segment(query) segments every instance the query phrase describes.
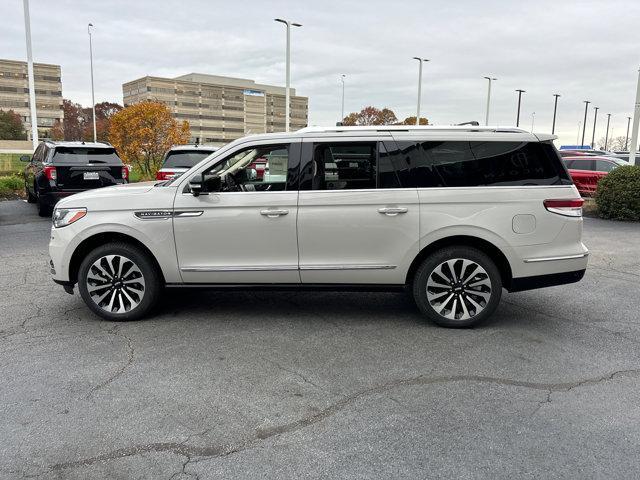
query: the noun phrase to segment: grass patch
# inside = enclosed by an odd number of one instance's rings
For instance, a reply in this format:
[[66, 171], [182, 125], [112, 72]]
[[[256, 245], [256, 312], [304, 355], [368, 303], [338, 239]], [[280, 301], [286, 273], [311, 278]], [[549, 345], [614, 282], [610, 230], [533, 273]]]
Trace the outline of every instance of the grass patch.
[[5, 176], [16, 172], [20, 172], [24, 170], [26, 164], [20, 161], [20, 157], [25, 154], [19, 153], [0, 153], [0, 174]]
[[16, 175], [11, 175], [9, 176], [0, 176], [0, 198], [15, 198], [24, 196], [24, 179]]

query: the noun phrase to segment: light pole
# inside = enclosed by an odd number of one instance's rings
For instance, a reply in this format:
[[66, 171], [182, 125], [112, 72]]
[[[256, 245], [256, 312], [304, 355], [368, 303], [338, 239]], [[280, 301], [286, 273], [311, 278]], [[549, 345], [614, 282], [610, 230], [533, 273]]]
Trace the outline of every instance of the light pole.
[[341, 117], [340, 121], [341, 123], [344, 119], [344, 114], [345, 94], [345, 79], [346, 75], [342, 73], [341, 77], [342, 87], [342, 93], [341, 112]]
[[290, 34], [291, 26], [297, 27], [301, 27], [302, 25], [298, 23], [294, 23], [290, 21], [278, 18], [274, 20], [277, 22], [282, 23], [286, 26], [286, 82], [285, 105], [285, 131], [289, 133], [290, 123]]
[[416, 59], [419, 63], [418, 89], [417, 107], [416, 120], [416, 126], [418, 126], [420, 121], [421, 94], [422, 74], [423, 62], [428, 62], [430, 59], [425, 59], [418, 57], [413, 57], [413, 59]]
[[578, 123], [577, 137], [576, 140], [576, 146], [579, 142], [580, 136], [580, 130], [582, 122], [580, 120]]
[[630, 165], [634, 165], [636, 157], [636, 152], [638, 148], [638, 134], [640, 119], [640, 68], [639, 71], [637, 88], [633, 121], [631, 141], [629, 160]]
[[627, 127], [625, 141], [625, 146], [624, 150], [627, 151], [628, 151], [628, 147], [629, 131], [631, 119], [633, 117], [626, 117], [628, 118], [628, 122]]
[[532, 117], [531, 131], [532, 133], [534, 128], [535, 114], [536, 114], [534, 110], [531, 115]]
[[609, 112], [607, 115], [607, 123], [605, 139], [605, 143], [604, 150], [607, 151], [608, 141], [609, 130], [610, 120], [611, 115]]
[[552, 126], [552, 132], [550, 133], [554, 134], [555, 133], [556, 115], [558, 102], [558, 98], [562, 95], [558, 94], [553, 94], [554, 98], [555, 96], [554, 104], [554, 108]]
[[493, 77], [487, 76], [486, 76], [482, 78], [484, 78], [488, 80], [487, 102], [486, 108], [486, 112], [485, 125], [489, 126], [488, 125], [489, 123], [489, 119], [490, 103], [491, 93], [492, 81], [494, 81], [498, 79]]
[[517, 89], [516, 91], [518, 94], [517, 114], [516, 123], [516, 127], [520, 126], [519, 125], [520, 113], [521, 103], [521, 99], [522, 93], [526, 93], [526, 91], [521, 89]]
[[92, 105], [93, 129], [93, 141], [96, 142], [97, 140], [96, 121], [95, 108], [94, 85], [93, 67], [92, 52], [92, 42], [91, 27], [93, 27], [93, 23], [89, 23], [87, 27], [88, 34], [89, 38], [90, 54], [90, 59], [91, 81]]
[[583, 125], [582, 139], [581, 146], [584, 145], [585, 134], [586, 130], [586, 126], [587, 116], [588, 106], [591, 102], [587, 100], [584, 101], [585, 105], [585, 111]]
[[592, 133], [591, 148], [594, 149], [595, 147], [595, 136], [597, 117], [599, 107], [595, 106], [594, 109], [595, 110], [594, 117], [593, 131]]
[[37, 116], [36, 109], [35, 87], [33, 65], [30, 23], [29, 3], [28, 0], [23, 0], [24, 17], [25, 27], [28, 73], [29, 99], [31, 126], [31, 135], [33, 150], [37, 149], [38, 141]]

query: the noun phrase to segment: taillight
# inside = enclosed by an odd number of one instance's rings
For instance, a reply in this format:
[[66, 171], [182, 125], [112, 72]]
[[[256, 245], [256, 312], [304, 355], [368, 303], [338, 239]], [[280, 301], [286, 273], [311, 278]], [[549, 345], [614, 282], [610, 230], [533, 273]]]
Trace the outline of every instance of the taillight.
[[552, 199], [544, 200], [544, 206], [549, 211], [560, 215], [572, 217], [582, 217], [582, 207], [584, 203], [584, 199], [580, 198], [578, 199]]
[[45, 166], [44, 169], [44, 173], [46, 177], [50, 180], [55, 181], [57, 180], [57, 176], [56, 167], [52, 166]]
[[174, 171], [158, 171], [156, 175], [156, 180], [161, 180], [163, 181], [172, 179], [174, 175]]
[[127, 180], [128, 180], [129, 176], [129, 171], [127, 167], [125, 166], [123, 166], [122, 169], [122, 179]]

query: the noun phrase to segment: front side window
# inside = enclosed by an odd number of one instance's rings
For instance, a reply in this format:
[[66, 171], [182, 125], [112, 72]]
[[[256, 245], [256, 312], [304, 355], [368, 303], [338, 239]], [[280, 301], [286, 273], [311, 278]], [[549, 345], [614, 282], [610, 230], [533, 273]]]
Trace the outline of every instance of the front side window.
[[603, 160], [596, 160], [595, 164], [596, 163], [595, 167], [596, 171], [601, 172], [607, 172], [607, 173], [615, 169], [618, 165], [615, 164], [615, 163]]
[[237, 191], [279, 191], [286, 190], [288, 171], [288, 166], [290, 146], [286, 145], [276, 145], [258, 146], [244, 149], [226, 158], [204, 173], [205, 181], [207, 177], [218, 176], [222, 178], [222, 191], [232, 192]]
[[376, 189], [376, 142], [341, 142], [339, 143], [319, 143], [314, 145], [313, 152], [312, 174], [313, 178], [313, 190]]

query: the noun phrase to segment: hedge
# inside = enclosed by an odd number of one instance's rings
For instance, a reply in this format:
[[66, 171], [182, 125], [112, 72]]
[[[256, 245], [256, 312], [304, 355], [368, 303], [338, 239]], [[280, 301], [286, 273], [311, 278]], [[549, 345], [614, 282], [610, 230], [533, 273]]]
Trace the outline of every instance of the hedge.
[[600, 217], [610, 219], [640, 221], [640, 165], [626, 165], [618, 167], [601, 179], [598, 183], [595, 198]]

